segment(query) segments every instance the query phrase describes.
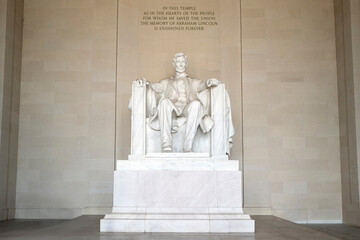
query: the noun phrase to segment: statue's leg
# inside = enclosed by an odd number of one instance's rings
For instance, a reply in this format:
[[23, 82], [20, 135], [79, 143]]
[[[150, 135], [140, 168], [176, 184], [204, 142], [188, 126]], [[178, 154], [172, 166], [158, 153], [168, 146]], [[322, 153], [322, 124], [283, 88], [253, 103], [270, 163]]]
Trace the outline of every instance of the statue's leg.
[[171, 151], [172, 151], [172, 137], [171, 133], [172, 119], [172, 112], [174, 108], [173, 104], [169, 99], [165, 98], [159, 102], [158, 110], [158, 114], [160, 126], [160, 130], [162, 145], [162, 150], [166, 152]]
[[203, 111], [201, 103], [198, 101], [193, 101], [188, 104], [188, 105], [184, 110], [184, 114], [187, 118], [186, 123], [186, 129], [184, 143], [183, 148], [184, 152], [191, 152], [192, 150], [193, 143], [202, 115], [202, 111]]

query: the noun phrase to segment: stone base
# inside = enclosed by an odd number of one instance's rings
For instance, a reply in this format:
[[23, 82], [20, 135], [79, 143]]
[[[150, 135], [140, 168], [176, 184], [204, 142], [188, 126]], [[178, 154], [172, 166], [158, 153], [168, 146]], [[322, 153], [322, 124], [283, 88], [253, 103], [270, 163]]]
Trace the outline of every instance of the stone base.
[[223, 160], [229, 160], [227, 155], [219, 155], [211, 156], [210, 158], [210, 154], [206, 153], [199, 153], [193, 152], [189, 153], [177, 152], [164, 153], [160, 152], [158, 153], [149, 153], [145, 155], [128, 155], [128, 159], [133, 161], [134, 160], [156, 160], [154, 161], [164, 160], [164, 159], [168, 161], [169, 160], [193, 160], [191, 161], [198, 160], [218, 160], [216, 161]]
[[192, 232], [201, 233], [223, 233], [246, 232], [254, 232], [255, 228], [255, 222], [248, 215], [240, 213], [198, 213], [187, 213], [113, 213], [106, 215], [104, 219], [101, 220], [100, 227], [100, 232], [169, 232], [188, 233]]
[[111, 214], [106, 215], [101, 221], [100, 226], [101, 232], [201, 232], [205, 233], [214, 232], [228, 233], [233, 232], [254, 232], [254, 221], [242, 211], [242, 178], [239, 169], [239, 161], [233, 160], [216, 160], [210, 159], [194, 160], [190, 159], [182, 160], [163, 159], [161, 160], [144, 160], [140, 161], [122, 160], [117, 160], [117, 170], [114, 174], [114, 206]]

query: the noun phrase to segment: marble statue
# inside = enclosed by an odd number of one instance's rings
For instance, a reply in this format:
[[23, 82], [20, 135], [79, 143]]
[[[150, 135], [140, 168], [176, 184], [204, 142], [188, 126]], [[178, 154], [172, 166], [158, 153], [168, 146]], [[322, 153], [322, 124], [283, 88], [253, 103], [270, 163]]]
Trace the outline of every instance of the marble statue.
[[216, 86], [220, 83], [215, 77], [210, 79], [205, 82], [201, 80], [189, 78], [186, 73], [186, 68], [188, 64], [187, 56], [181, 52], [176, 54], [173, 59], [173, 64], [175, 68], [176, 72], [175, 76], [156, 83], [151, 83], [144, 78], [141, 78], [134, 81], [135, 86], [140, 87], [147, 85], [160, 97], [153, 115], [151, 116], [150, 125], [154, 130], [160, 130], [161, 134], [162, 150], [164, 152], [172, 152], [172, 133], [176, 132], [176, 128], [186, 123], [186, 127], [183, 146], [183, 152], [191, 152], [195, 135], [199, 126], [204, 133], [209, 132], [213, 126], [214, 123], [209, 115], [207, 114], [202, 101], [198, 98], [199, 93], [211, 87]]
[[117, 160], [113, 187], [114, 191], [112, 212], [100, 220], [100, 232], [178, 232], [214, 233], [255, 232], [255, 222], [243, 210], [242, 172], [240, 170], [240, 160], [229, 161], [228, 157], [230, 152], [234, 130], [231, 117], [230, 101], [224, 84], [213, 78], [206, 82], [188, 77], [186, 73], [187, 59], [184, 53], [177, 53], [172, 61], [177, 72], [174, 77], [155, 83], [151, 83], [143, 78], [133, 81], [132, 90], [132, 96], [129, 106], [131, 113], [131, 152], [127, 160], [121, 159]]
[[[178, 140], [176, 140], [176, 152], [193, 152], [194, 141], [199, 127], [204, 134], [212, 131], [214, 124], [214, 112], [217, 117], [218, 128], [215, 132], [223, 136], [213, 136], [211, 141], [212, 143], [213, 155], [230, 155], [230, 149], [232, 145], [232, 138], [234, 131], [231, 116], [231, 110], [229, 97], [223, 85], [216, 78], [210, 78], [206, 82], [198, 79], [191, 78], [187, 75], [186, 70], [188, 63], [187, 57], [184, 53], [180, 52], [173, 57], [173, 64], [175, 68], [175, 76], [152, 83], [144, 78], [139, 78], [133, 82], [133, 94], [128, 108], [133, 111], [132, 128], [136, 130], [132, 131], [133, 141], [135, 136], [143, 135], [145, 131], [137, 130], [141, 126], [137, 124], [142, 120], [135, 120], [134, 117], [139, 118], [139, 114], [134, 114], [134, 107], [140, 111], [145, 104], [145, 113], [149, 126], [152, 130], [159, 131], [161, 140], [159, 144], [162, 152], [172, 152], [174, 149], [173, 135], [181, 128], [183, 132], [182, 147], [182, 151], [178, 147]], [[137, 146], [133, 149], [140, 150], [144, 153], [143, 143], [141, 146]], [[218, 114], [213, 111], [214, 107], [219, 110]], [[217, 95], [214, 100], [212, 95]], [[217, 144], [220, 140], [222, 144]], [[148, 142], [144, 144], [148, 146]]]

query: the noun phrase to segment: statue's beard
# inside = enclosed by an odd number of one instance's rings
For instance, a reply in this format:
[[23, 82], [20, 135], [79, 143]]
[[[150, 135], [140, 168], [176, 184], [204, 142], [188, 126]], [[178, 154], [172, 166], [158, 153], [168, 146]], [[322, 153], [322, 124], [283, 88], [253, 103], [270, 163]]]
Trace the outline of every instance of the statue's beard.
[[176, 72], [180, 73], [184, 73], [186, 70], [185, 66], [184, 68], [183, 66], [182, 68], [176, 67]]

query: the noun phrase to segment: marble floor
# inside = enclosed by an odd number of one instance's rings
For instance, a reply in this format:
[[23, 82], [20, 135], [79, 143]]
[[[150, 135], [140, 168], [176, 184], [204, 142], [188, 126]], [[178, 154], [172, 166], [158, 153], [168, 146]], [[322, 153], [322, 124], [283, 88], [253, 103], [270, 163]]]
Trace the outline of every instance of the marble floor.
[[316, 224], [311, 225], [306, 225], [316, 230], [321, 231], [330, 235], [335, 236], [340, 239], [349, 240], [351, 240], [360, 239], [360, 228], [341, 224]]
[[90, 240], [182, 240], [248, 240], [259, 239], [269, 240], [278, 239], [282, 240], [289, 239], [309, 240], [324, 239], [342, 239], [351, 240], [360, 239], [360, 229], [358, 228], [339, 224], [335, 225], [298, 225], [282, 219], [272, 216], [252, 216], [256, 221], [256, 233], [252, 234], [147, 234], [99, 233], [99, 220], [104, 216], [83, 216], [70, 220], [22, 220], [0, 221], [0, 240], [8, 239], [9, 240]]

